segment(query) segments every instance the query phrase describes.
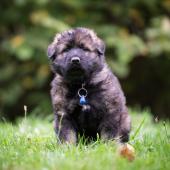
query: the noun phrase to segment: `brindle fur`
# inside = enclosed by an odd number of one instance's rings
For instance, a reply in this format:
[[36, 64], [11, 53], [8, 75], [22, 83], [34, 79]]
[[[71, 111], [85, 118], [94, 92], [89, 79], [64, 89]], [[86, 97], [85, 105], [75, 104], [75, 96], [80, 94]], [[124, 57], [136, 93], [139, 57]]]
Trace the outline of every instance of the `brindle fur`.
[[[50, 58], [52, 71], [54, 72], [55, 76], [52, 82], [52, 86], [51, 93], [52, 103], [55, 115], [55, 131], [60, 140], [64, 142], [76, 143], [78, 134], [87, 136], [88, 137], [96, 137], [97, 132], [101, 138], [105, 140], [119, 138], [121, 142], [127, 142], [129, 138], [130, 126], [130, 118], [127, 109], [124, 95], [119, 84], [118, 80], [108, 67], [105, 61], [104, 53], [105, 51], [105, 47], [103, 41], [97, 37], [95, 33], [92, 30], [84, 28], [76, 28], [56, 35], [53, 42], [48, 46], [48, 57]], [[88, 102], [87, 109], [83, 109], [83, 107], [79, 105], [79, 100], [78, 91], [81, 87], [83, 82], [88, 92], [87, 98]], [[80, 59], [80, 67], [73, 67], [70, 61], [73, 56], [78, 56]]]

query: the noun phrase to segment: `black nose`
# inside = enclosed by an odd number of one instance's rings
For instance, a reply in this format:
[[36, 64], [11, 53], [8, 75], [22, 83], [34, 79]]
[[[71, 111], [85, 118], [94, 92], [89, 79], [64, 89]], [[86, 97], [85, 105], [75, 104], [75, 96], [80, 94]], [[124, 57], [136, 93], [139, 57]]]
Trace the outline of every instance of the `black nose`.
[[72, 57], [71, 62], [74, 64], [79, 64], [80, 62], [80, 58], [78, 57]]

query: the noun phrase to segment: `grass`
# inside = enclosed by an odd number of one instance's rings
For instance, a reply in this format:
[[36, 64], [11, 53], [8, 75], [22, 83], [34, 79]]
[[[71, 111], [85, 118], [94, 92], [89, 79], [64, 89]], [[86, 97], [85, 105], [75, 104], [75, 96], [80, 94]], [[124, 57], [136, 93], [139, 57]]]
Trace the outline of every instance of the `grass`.
[[131, 138], [129, 142], [136, 150], [136, 156], [134, 161], [130, 162], [119, 155], [117, 149], [117, 145], [113, 142], [104, 143], [99, 140], [85, 145], [81, 139], [77, 146], [71, 145], [61, 145], [57, 144], [52, 125], [48, 118], [39, 118], [32, 116], [19, 120], [14, 126], [10, 123], [0, 123], [0, 170], [32, 170], [30, 169], [43, 170], [93, 170], [168, 170], [170, 166], [170, 122], [161, 122], [153, 123], [151, 117], [147, 111], [144, 111], [141, 115], [131, 110], [132, 122], [132, 127]]

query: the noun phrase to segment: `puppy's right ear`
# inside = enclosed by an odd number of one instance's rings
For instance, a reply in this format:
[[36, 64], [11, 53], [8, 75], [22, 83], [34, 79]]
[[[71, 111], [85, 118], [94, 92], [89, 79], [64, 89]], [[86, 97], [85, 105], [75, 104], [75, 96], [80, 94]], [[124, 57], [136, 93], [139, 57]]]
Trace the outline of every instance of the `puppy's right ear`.
[[49, 59], [54, 60], [55, 56], [55, 52], [56, 52], [55, 48], [53, 44], [50, 44], [48, 47], [47, 51], [47, 55]]
[[105, 51], [105, 43], [100, 39], [99, 39], [97, 47], [98, 52], [100, 55], [104, 55]]

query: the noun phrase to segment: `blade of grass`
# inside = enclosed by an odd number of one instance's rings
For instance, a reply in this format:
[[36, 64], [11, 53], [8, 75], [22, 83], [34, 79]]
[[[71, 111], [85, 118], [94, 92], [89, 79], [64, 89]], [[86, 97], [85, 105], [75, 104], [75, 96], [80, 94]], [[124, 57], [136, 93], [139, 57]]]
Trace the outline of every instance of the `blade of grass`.
[[167, 122], [163, 121], [163, 127], [164, 125], [165, 133], [168, 141], [169, 143], [169, 136], [167, 130], [166, 123]]
[[137, 129], [132, 137], [132, 140], [134, 140], [137, 135], [142, 127], [145, 121], [145, 117], [144, 117]]

